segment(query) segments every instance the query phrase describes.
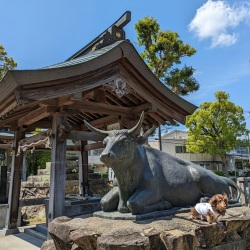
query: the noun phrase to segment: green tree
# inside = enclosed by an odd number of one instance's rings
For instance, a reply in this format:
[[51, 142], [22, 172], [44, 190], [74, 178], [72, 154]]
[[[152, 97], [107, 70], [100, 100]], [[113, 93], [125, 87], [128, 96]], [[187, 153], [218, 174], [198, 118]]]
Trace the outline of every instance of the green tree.
[[[26, 151], [26, 154], [27, 176], [32, 175], [37, 175], [37, 170], [40, 169], [45, 169], [46, 167], [46, 162], [50, 162], [51, 160], [51, 151], [45, 151], [29, 150], [31, 151]], [[43, 130], [39, 128], [36, 128], [35, 131], [32, 132], [32, 134], [38, 134], [42, 132], [43, 132]]]
[[[137, 33], [138, 45], [140, 46], [144, 46], [145, 50], [140, 54], [142, 58], [147, 64], [154, 74], [176, 94], [181, 96], [185, 96], [192, 92], [199, 90], [199, 84], [193, 76], [195, 70], [193, 67], [184, 65], [184, 67], [180, 67], [182, 57], [189, 57], [195, 54], [196, 50], [188, 44], [184, 44], [182, 40], [180, 40], [178, 33], [169, 30], [165, 31], [161, 30], [160, 26], [155, 18], [145, 17], [144, 19], [140, 20], [135, 24], [135, 28]], [[178, 65], [178, 68], [174, 67]]]
[[7, 56], [7, 53], [2, 45], [0, 43], [0, 80], [2, 79], [5, 74], [8, 70], [13, 69], [17, 66], [17, 64], [13, 59], [13, 58]]
[[26, 166], [27, 168], [26, 172], [27, 176], [33, 175], [37, 175], [37, 170], [40, 169], [45, 169], [46, 167], [46, 162], [50, 162], [51, 160], [51, 152], [49, 151], [33, 151], [35, 152], [30, 151], [26, 151]]
[[226, 153], [241, 143], [239, 138], [246, 133], [246, 126], [245, 119], [243, 115], [243, 109], [240, 107], [229, 101], [229, 95], [221, 90], [215, 93], [216, 100], [213, 102], [205, 102], [191, 115], [186, 118], [186, 127], [189, 128], [187, 142], [187, 152], [206, 153], [213, 155], [220, 155], [222, 162], [222, 169], [225, 175], [228, 175], [228, 166], [226, 160]]

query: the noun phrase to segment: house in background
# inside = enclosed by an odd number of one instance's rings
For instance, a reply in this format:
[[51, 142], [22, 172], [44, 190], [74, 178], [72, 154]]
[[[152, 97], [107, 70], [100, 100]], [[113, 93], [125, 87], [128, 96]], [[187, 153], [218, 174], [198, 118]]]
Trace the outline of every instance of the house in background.
[[[207, 169], [214, 170], [221, 170], [221, 161], [220, 156], [215, 156], [209, 155], [205, 153], [190, 153], [186, 151], [186, 146], [187, 132], [185, 131], [179, 130], [175, 130], [173, 131], [168, 133], [163, 136], [162, 137], [161, 142], [162, 140], [162, 151], [170, 154], [178, 158], [193, 162], [194, 163], [199, 165]], [[159, 143], [158, 138], [157, 140], [149, 141], [149, 144], [151, 147], [159, 149]]]

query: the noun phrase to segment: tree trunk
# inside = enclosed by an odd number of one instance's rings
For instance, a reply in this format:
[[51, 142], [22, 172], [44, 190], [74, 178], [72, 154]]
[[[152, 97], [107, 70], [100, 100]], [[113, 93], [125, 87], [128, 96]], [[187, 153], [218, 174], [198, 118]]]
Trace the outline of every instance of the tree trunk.
[[229, 176], [228, 171], [228, 167], [226, 159], [226, 155], [222, 155], [221, 157], [222, 163], [222, 170], [225, 175], [225, 176]]

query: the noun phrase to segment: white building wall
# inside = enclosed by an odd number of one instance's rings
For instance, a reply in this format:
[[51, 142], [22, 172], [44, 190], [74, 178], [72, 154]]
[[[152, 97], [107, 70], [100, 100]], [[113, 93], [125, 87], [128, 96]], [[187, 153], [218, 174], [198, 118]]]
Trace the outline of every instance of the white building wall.
[[[167, 134], [162, 137], [162, 151], [170, 154], [178, 158], [193, 162], [204, 167], [208, 169], [221, 169], [221, 160], [219, 156], [214, 156], [202, 153], [186, 153], [188, 152], [178, 153], [176, 151], [176, 146], [183, 147], [186, 145], [186, 141], [187, 135], [186, 131], [175, 130]], [[149, 141], [149, 145], [154, 148], [159, 149], [159, 144], [158, 140], [153, 140], [155, 141]]]

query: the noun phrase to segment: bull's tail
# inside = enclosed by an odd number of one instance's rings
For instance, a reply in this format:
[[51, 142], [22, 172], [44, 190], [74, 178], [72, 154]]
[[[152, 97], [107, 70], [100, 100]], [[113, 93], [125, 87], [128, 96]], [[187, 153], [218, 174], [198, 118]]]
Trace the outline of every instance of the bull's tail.
[[222, 177], [227, 183], [229, 186], [236, 190], [237, 194], [236, 200], [234, 201], [229, 202], [231, 203], [235, 203], [239, 202], [240, 197], [241, 193], [241, 191], [237, 184], [231, 179], [226, 177]]

